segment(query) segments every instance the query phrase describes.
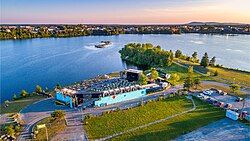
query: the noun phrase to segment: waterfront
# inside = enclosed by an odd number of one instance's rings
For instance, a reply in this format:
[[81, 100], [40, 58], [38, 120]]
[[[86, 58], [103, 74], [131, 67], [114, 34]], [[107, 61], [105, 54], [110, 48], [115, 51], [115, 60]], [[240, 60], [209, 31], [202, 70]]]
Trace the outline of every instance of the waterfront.
[[[55, 38], [39, 39], [17, 40], [0, 41], [1, 45], [1, 101], [11, 98], [13, 93], [19, 94], [20, 90], [25, 89], [30, 92], [34, 90], [36, 84], [38, 84], [44, 87], [52, 88], [57, 83], [64, 85], [92, 77], [94, 77], [99, 74], [103, 74], [124, 69], [126, 66], [121, 60], [118, 52], [123, 46], [129, 42], [149, 42], [155, 45], [161, 45], [162, 48], [175, 51], [175, 50], [180, 49], [185, 54], [191, 55], [194, 51], [198, 52], [200, 58], [206, 52], [208, 52], [209, 57], [216, 56], [218, 63], [231, 68], [237, 68], [250, 71], [250, 67], [248, 64], [250, 48], [250, 36], [246, 35], [231, 36], [215, 35], [187, 34], [182, 34], [180, 35], [130, 35], [108, 36], [90, 36], [71, 38]], [[111, 46], [101, 49], [96, 48], [93, 46], [103, 40], [107, 40], [113, 43]]]

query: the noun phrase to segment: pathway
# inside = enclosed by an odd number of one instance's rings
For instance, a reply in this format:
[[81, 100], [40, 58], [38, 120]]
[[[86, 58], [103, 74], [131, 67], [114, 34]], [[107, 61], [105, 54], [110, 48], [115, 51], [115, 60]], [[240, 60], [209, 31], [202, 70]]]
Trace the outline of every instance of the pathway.
[[86, 141], [88, 140], [86, 136], [85, 136], [86, 134], [83, 129], [83, 124], [82, 120], [83, 118], [82, 113], [76, 110], [75, 111], [67, 112], [66, 113], [65, 120], [66, 118], [66, 125], [67, 125], [65, 130], [57, 134], [53, 137], [51, 141], [70, 141], [68, 140], [77, 141]]

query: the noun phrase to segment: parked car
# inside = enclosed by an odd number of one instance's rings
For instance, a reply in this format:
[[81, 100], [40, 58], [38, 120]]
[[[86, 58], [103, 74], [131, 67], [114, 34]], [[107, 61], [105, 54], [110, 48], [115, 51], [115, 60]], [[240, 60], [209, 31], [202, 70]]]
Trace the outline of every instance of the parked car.
[[233, 107], [232, 104], [227, 103], [224, 107], [228, 109], [231, 109]]
[[224, 106], [224, 102], [219, 102], [218, 105], [219, 107], [223, 107]]
[[227, 92], [222, 91], [220, 94], [223, 95], [227, 95]]
[[212, 96], [210, 95], [214, 92], [211, 90], [207, 90], [203, 91], [203, 94], [210, 96]]
[[230, 110], [237, 112], [239, 112], [239, 109], [237, 108], [233, 108]]
[[205, 96], [202, 94], [198, 94], [197, 97], [201, 99]]
[[207, 102], [211, 104], [213, 104], [216, 100], [210, 97], [206, 99]]
[[237, 97], [235, 101], [238, 102], [245, 100], [241, 97]]

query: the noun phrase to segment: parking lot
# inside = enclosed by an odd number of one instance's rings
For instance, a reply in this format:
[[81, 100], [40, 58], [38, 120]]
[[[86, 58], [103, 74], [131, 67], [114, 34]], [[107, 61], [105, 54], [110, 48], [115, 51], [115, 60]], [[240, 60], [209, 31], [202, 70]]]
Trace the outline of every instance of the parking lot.
[[[245, 98], [244, 101], [242, 101], [237, 102], [236, 100], [237, 98], [236, 96], [226, 95], [219, 94], [219, 93], [213, 90], [209, 90], [208, 91], [208, 93], [199, 93], [195, 95], [201, 98], [200, 96], [203, 96], [203, 99], [209, 102], [211, 102], [208, 100], [215, 101], [223, 103], [223, 106], [220, 107], [228, 108], [229, 107], [224, 107], [229, 104], [230, 106], [230, 103], [232, 107], [229, 108], [232, 109], [237, 110], [241, 110], [243, 106], [243, 104], [245, 101], [245, 104], [243, 110], [244, 111], [248, 111], [246, 112], [250, 113], [250, 98]], [[210, 91], [212, 92], [210, 93], [209, 91]]]
[[[236, 98], [235, 96], [227, 95], [221, 95], [217, 93], [212, 93], [211, 96], [212, 97], [219, 101], [226, 103], [229, 103], [233, 105], [233, 108], [241, 109], [243, 106], [243, 101], [237, 102], [236, 103]], [[245, 103], [244, 108], [243, 110], [248, 112], [249, 114], [250, 112], [250, 98], [245, 98]]]

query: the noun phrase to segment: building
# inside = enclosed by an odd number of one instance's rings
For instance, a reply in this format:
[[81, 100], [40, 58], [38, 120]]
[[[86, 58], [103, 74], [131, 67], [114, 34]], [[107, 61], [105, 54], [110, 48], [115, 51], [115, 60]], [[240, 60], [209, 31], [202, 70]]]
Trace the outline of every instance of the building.
[[[137, 82], [140, 77], [141, 73], [143, 73], [141, 70], [129, 69], [120, 73], [120, 77], [112, 78], [106, 77], [98, 80], [92, 81], [91, 80], [92, 83], [81, 84], [83, 85], [80, 89], [80, 83], [76, 88], [69, 86], [71, 87], [61, 89], [60, 92], [57, 92], [55, 97], [56, 101], [65, 103], [65, 104], [71, 106], [69, 107], [77, 106], [82, 103], [89, 101], [93, 101], [92, 105], [100, 107], [125, 101], [140, 98], [145, 96], [149, 93], [150, 93], [162, 90], [169, 85], [167, 84], [169, 83], [161, 82], [160, 85], [154, 83], [146, 85], [138, 85], [138, 82]], [[88, 87], [85, 86], [88, 85]]]
[[112, 104], [121, 102], [134, 99], [143, 97], [144, 96], [147, 94], [146, 91], [146, 89], [139, 89], [141, 90], [137, 90], [123, 93], [117, 94], [112, 95], [104, 96], [103, 95], [98, 98], [99, 99], [94, 102], [95, 107], [96, 106], [104, 106]]
[[65, 95], [61, 92], [57, 92], [56, 91], [55, 100], [66, 105], [69, 105], [70, 108], [73, 108], [73, 102], [72, 97], [68, 96], [70, 95]]
[[143, 72], [144, 71], [133, 69], [128, 69], [126, 70], [121, 73], [121, 77], [124, 78], [130, 82], [137, 81], [139, 80], [140, 76]]

